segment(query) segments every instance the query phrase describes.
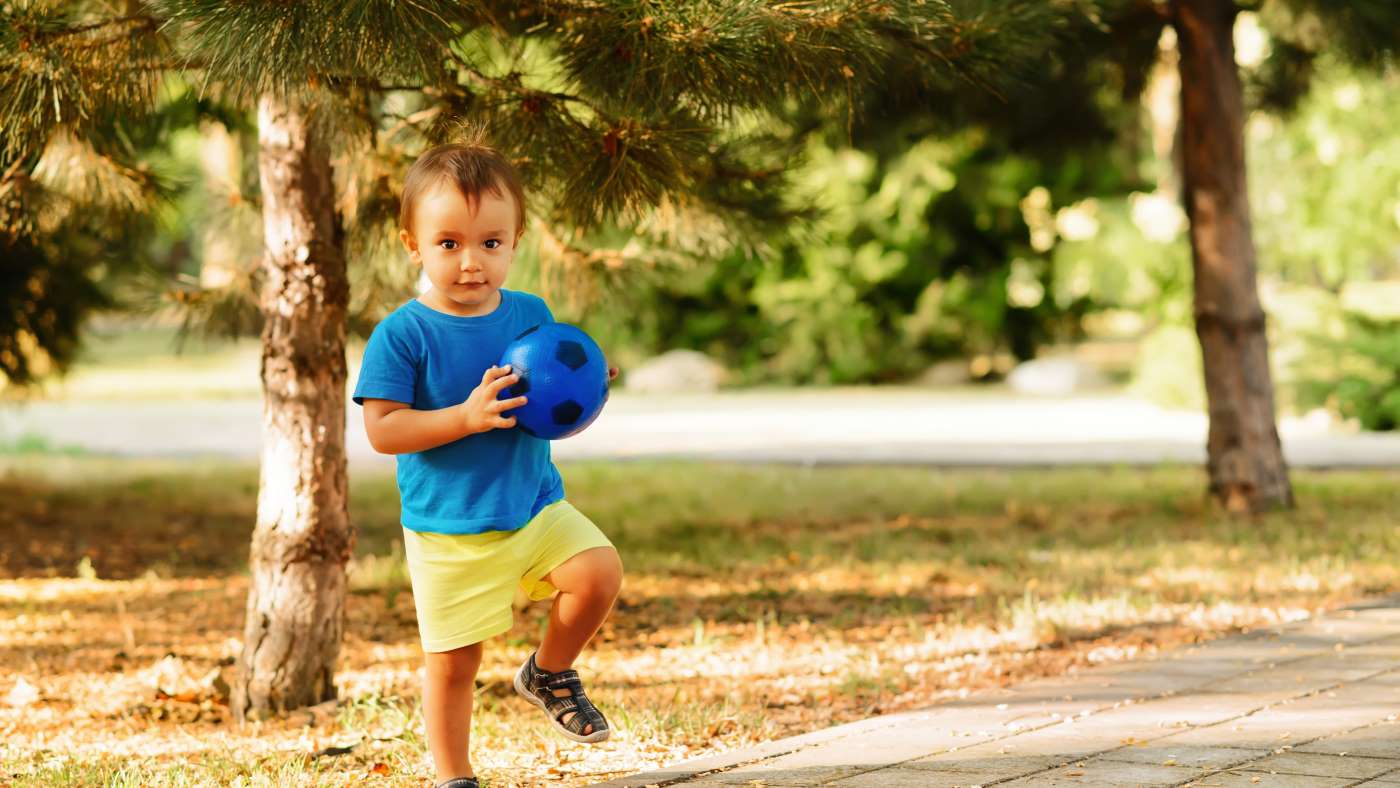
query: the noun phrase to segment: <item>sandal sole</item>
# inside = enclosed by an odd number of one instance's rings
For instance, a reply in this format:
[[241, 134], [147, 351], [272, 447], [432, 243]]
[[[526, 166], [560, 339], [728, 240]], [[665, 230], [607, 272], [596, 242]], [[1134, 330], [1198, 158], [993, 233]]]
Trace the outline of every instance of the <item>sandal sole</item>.
[[513, 685], [517, 694], [535, 706], [543, 711], [556, 731], [567, 738], [580, 743], [597, 743], [605, 740], [610, 737], [611, 728], [605, 728], [595, 731], [591, 734], [581, 735], [571, 732], [550, 714], [544, 702], [531, 693], [522, 681], [529, 659], [521, 667], [514, 676]]

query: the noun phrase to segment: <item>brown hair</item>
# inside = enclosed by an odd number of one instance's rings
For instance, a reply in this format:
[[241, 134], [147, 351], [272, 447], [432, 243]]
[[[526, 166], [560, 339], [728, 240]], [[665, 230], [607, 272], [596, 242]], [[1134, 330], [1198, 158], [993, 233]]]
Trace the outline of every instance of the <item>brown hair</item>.
[[468, 201], [478, 198], [485, 191], [504, 198], [503, 188], [513, 197], [517, 206], [516, 229], [517, 236], [522, 232], [524, 225], [524, 194], [519, 175], [509, 161], [497, 150], [484, 143], [479, 134], [467, 142], [438, 145], [420, 156], [410, 168], [405, 177], [400, 209], [400, 224], [403, 229], [412, 231], [413, 209], [420, 196], [434, 185], [446, 181], [454, 184]]

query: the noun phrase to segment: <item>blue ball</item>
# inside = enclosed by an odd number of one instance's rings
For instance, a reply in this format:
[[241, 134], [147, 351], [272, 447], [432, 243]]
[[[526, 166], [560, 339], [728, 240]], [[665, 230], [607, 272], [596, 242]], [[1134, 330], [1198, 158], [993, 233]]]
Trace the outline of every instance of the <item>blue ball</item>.
[[508, 365], [521, 376], [518, 382], [502, 391], [499, 398], [504, 399], [525, 395], [528, 403], [503, 415], [516, 417], [516, 426], [528, 434], [541, 439], [561, 439], [579, 433], [596, 419], [609, 395], [607, 362], [599, 346], [582, 330], [570, 324], [555, 322], [538, 325], [522, 332], [506, 349], [498, 365]]

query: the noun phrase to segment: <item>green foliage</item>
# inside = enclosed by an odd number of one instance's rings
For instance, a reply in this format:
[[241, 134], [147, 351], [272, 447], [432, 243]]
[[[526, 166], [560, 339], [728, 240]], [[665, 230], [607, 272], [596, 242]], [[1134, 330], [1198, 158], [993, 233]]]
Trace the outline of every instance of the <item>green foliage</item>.
[[[1002, 346], [1001, 329], [1007, 319], [1008, 257], [1032, 256], [1017, 204], [1032, 166], [1020, 159], [977, 159], [977, 142], [970, 138], [951, 143], [930, 139], [883, 163], [870, 153], [814, 140], [805, 149], [806, 164], [792, 172], [793, 202], [815, 205], [820, 213], [811, 221], [771, 238], [772, 250], [762, 255], [728, 254], [710, 266], [630, 284], [630, 297], [646, 308], [624, 311], [630, 323], [638, 315], [643, 328], [633, 337], [659, 348], [685, 346], [706, 350], [740, 369], [749, 381], [842, 383], [896, 378], [916, 371], [931, 358], [965, 350], [992, 352]], [[590, 320], [605, 335], [613, 318], [601, 313]]]
[[1395, 62], [1395, 57], [1400, 54], [1400, 7], [1390, 0], [1276, 0], [1266, 4], [1266, 18], [1276, 22], [1275, 32], [1283, 39], [1316, 51], [1325, 48], [1355, 64], [1374, 68]]
[[1365, 430], [1400, 431], [1400, 318], [1377, 318], [1358, 313], [1347, 313], [1341, 337], [1318, 337], [1314, 351], [1307, 359], [1306, 377], [1299, 384], [1300, 400], [1307, 406], [1329, 406], [1346, 419], [1354, 419]]
[[[976, 22], [966, 28], [968, 57], [995, 59], [1013, 51], [1045, 51], [1042, 60], [1006, 59], [980, 70], [996, 80], [962, 79], [890, 62], [887, 80], [862, 94], [847, 119], [799, 108], [783, 115], [788, 138], [814, 137], [789, 157], [787, 205], [814, 211], [767, 236], [758, 248], [737, 250], [662, 275], [643, 273], [610, 282], [612, 311], [625, 317], [630, 335], [602, 309], [589, 315], [590, 330], [630, 342], [636, 356], [671, 347], [697, 348], [724, 359], [748, 382], [871, 382], [906, 378], [939, 357], [963, 354], [991, 359], [1028, 358], [1042, 343], [1075, 335], [1078, 315], [1093, 304], [1085, 299], [1052, 300], [1053, 265], [1026, 223], [1025, 196], [1037, 188], [1067, 203], [1095, 194], [1117, 193], [1139, 180], [1130, 149], [1113, 141], [1136, 118], [1121, 96], [1136, 94], [1145, 64], [1138, 51], [1153, 44], [1162, 19], [1144, 14], [1126, 35], [1098, 28], [1098, 3], [1077, 4], [1045, 18], [1046, 5], [955, 2], [956, 15]], [[1086, 47], [1119, 47], [1122, 54], [1109, 62], [1095, 61], [1070, 42]], [[997, 44], [981, 50], [971, 39], [994, 35]]]
[[476, 4], [428, 0], [406, 3], [365, 0], [341, 2], [223, 2], [216, 0], [155, 0], [149, 4], [155, 16], [178, 31], [182, 57], [210, 80], [247, 101], [269, 92], [298, 93], [324, 86], [352, 88], [357, 81], [383, 80], [390, 84], [406, 81], [409, 85], [444, 82], [448, 76], [444, 54], [454, 36], [485, 21]]
[[[1310, 59], [1312, 92], [1285, 112], [1256, 109], [1246, 127], [1251, 202], [1262, 298], [1269, 320], [1272, 365], [1280, 403], [1286, 407], [1316, 401], [1302, 396], [1295, 383], [1310, 376], [1306, 366], [1296, 362], [1306, 353], [1307, 337], [1323, 329], [1344, 284], [1400, 278], [1395, 252], [1400, 245], [1394, 197], [1400, 190], [1400, 141], [1392, 131], [1400, 121], [1400, 106], [1386, 99], [1400, 86], [1400, 74], [1361, 72], [1330, 57]], [[1062, 304], [1083, 301], [1088, 311], [1125, 310], [1138, 316], [1145, 334], [1133, 373], [1135, 389], [1166, 405], [1197, 408], [1205, 406], [1200, 379], [1200, 351], [1193, 331], [1191, 262], [1184, 215], [1168, 193], [1126, 190], [1068, 204], [1041, 198], [1042, 211], [1029, 213], [1033, 233], [1045, 232], [1053, 241], [1050, 295]]]
[[0, 127], [0, 257], [6, 262], [0, 273], [0, 377], [19, 386], [66, 369], [76, 357], [82, 324], [92, 312], [124, 303], [122, 289], [132, 275], [151, 268], [161, 206], [180, 191], [168, 172], [152, 164], [150, 154], [171, 130], [212, 114], [208, 105], [192, 97], [173, 99], [160, 94], [168, 48], [158, 34], [156, 20], [142, 15], [115, 16], [107, 4], [22, 1], [0, 5]]
[[1400, 276], [1400, 266], [1395, 253], [1400, 244], [1400, 218], [1396, 214], [1396, 195], [1400, 193], [1400, 105], [1392, 99], [1400, 89], [1400, 71], [1371, 76], [1336, 63], [1323, 63], [1310, 96], [1289, 116], [1256, 113], [1247, 127], [1250, 188], [1261, 271], [1285, 281], [1337, 292], [1344, 283]]
[[[23, 1], [3, 6], [0, 70], [19, 76], [0, 83], [5, 135], [0, 160], [4, 181], [26, 176], [52, 139], [68, 135], [110, 157], [105, 124], [126, 130], [126, 151], [110, 160], [136, 173], [151, 130], [174, 131], [152, 118], [161, 111], [155, 87], [177, 69], [195, 86], [203, 117], [224, 106], [225, 126], [246, 131], [255, 98], [270, 93], [293, 95], [310, 105], [318, 134], [334, 149], [356, 294], [351, 327], [362, 330], [408, 293], [401, 259], [388, 243], [402, 171], [424, 146], [460, 135], [463, 120], [485, 128], [490, 139], [518, 162], [530, 185], [544, 266], [590, 274], [599, 259], [636, 261], [638, 239], [651, 241], [652, 260], [698, 244], [682, 237], [695, 225], [727, 227], [709, 237], [727, 239], [720, 253], [754, 247], [750, 240], [797, 214], [782, 207], [783, 158], [791, 143], [758, 127], [753, 120], [801, 101], [823, 112], [853, 102], [896, 69], [911, 83], [963, 79], [989, 86], [1034, 60], [1057, 13], [1040, 2], [831, 2], [776, 5], [758, 1], [614, 2], [603, 8], [588, 2], [396, 3], [379, 0], [221, 3], [208, 0], [154, 0], [119, 10], [105, 3]], [[159, 258], [175, 280], [191, 326], [234, 333], [256, 329], [257, 272], [248, 266], [219, 286], [177, 278], [198, 269], [203, 232], [224, 226], [251, 238], [255, 233], [187, 202], [199, 188], [183, 191], [183, 204], [160, 207], [162, 233], [154, 246], [128, 258]], [[243, 208], [257, 206], [256, 184], [234, 193]], [[166, 157], [187, 173], [190, 159]], [[91, 311], [75, 300], [75, 320]], [[218, 195], [201, 194], [206, 205], [218, 206]], [[25, 233], [50, 233], [30, 221]], [[55, 346], [56, 369], [68, 355]], [[21, 219], [8, 217], [4, 228], [21, 227]], [[620, 239], [622, 248], [592, 245]]]
[[72, 259], [49, 256], [29, 238], [7, 238], [0, 233], [0, 257], [7, 262], [0, 270], [0, 370], [8, 380], [25, 383], [50, 370], [48, 365], [67, 366], [77, 353], [76, 314], [107, 303], [85, 266], [64, 262]]
[[1136, 393], [1165, 406], [1201, 410], [1207, 405], [1202, 370], [1202, 352], [1196, 333], [1190, 326], [1177, 323], [1168, 323], [1155, 327], [1141, 341], [1133, 367], [1131, 388]]
[[1244, 74], [1248, 94], [1255, 106], [1273, 110], [1290, 110], [1311, 91], [1313, 78], [1319, 73], [1319, 61], [1344, 62], [1372, 72], [1382, 72], [1393, 67], [1400, 52], [1400, 6], [1390, 0], [1267, 0], [1256, 5], [1260, 21], [1270, 36], [1267, 57], [1259, 67]]
[[159, 63], [164, 51], [155, 20], [143, 16], [117, 17], [101, 4], [50, 0], [17, 0], [0, 5], [0, 106], [0, 170], [9, 181], [8, 168], [40, 150], [57, 127], [82, 131], [110, 123], [112, 117], [142, 110], [152, 105], [160, 78]]
[[[112, 272], [137, 267], [175, 277], [191, 324], [239, 333], [257, 330], [257, 268], [249, 263], [224, 287], [194, 286], [203, 233], [231, 227], [254, 248], [258, 201], [250, 100], [263, 91], [297, 92], [312, 102], [334, 148], [352, 269], [352, 329], [364, 331], [411, 292], [412, 275], [392, 241], [400, 176], [416, 152], [477, 122], [519, 163], [530, 185], [532, 222], [521, 278], [577, 294], [576, 314], [601, 295], [635, 326], [590, 311], [593, 329], [629, 341], [637, 354], [669, 346], [701, 347], [745, 369], [747, 380], [877, 381], [903, 377], [945, 354], [1028, 358], [1041, 343], [1075, 336], [1079, 317], [1100, 307], [1137, 309], [1162, 326], [1189, 323], [1183, 243], [1145, 240], [1129, 220], [1137, 206], [1112, 196], [1150, 189], [1133, 154], [1136, 108], [1165, 20], [1154, 2], [1134, 0], [766, 3], [705, 0], [616, 2], [422, 3], [154, 0], [118, 17], [108, 4], [24, 1], [0, 8], [0, 68], [19, 77], [1, 82], [0, 219], [31, 266], [100, 259], [99, 267], [69, 272], [91, 292], [67, 297], [73, 309], [41, 318], [60, 329], [46, 333], [10, 320], [10, 353], [47, 354], [40, 369], [62, 369], [84, 315], [123, 296]], [[1367, 158], [1306, 168], [1276, 221], [1259, 220], [1263, 271], [1319, 269], [1319, 286], [1376, 273], [1390, 236], [1378, 214], [1393, 191], [1388, 147]], [[1391, 3], [1269, 0], [1258, 7], [1275, 40], [1257, 81], [1258, 100], [1293, 105], [1307, 82], [1332, 68], [1320, 52], [1376, 66], [1395, 50]], [[232, 196], [201, 187], [178, 132], [211, 117], [242, 134], [245, 180]], [[1340, 151], [1390, 138], [1392, 78], [1361, 87], [1361, 113], [1304, 108], [1313, 142], [1342, 136]], [[110, 226], [97, 256], [76, 254], [46, 214], [61, 191], [70, 209], [96, 203], [145, 243], [117, 246]], [[59, 144], [85, 152], [95, 177], [42, 184], [42, 158]], [[1094, 212], [1099, 235], [1047, 244], [1033, 214], [1053, 224], [1064, 209]], [[1299, 162], [1280, 138], [1250, 150], [1256, 177]], [[1274, 211], [1276, 182], [1250, 187], [1265, 210]], [[178, 65], [195, 90], [170, 79], [168, 96], [157, 91], [161, 76]], [[12, 361], [6, 376], [29, 375]]]

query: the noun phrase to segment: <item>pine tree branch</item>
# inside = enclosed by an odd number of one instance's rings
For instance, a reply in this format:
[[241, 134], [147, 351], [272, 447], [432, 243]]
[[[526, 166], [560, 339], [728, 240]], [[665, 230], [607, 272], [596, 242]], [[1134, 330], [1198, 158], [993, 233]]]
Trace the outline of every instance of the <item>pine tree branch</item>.
[[[75, 35], [80, 35], [104, 28], [130, 24], [137, 29], [144, 28], [151, 32], [157, 31], [163, 22], [151, 16], [142, 14], [127, 16], [56, 29], [42, 30], [33, 30], [29, 32], [28, 38], [41, 39], [59, 38]], [[25, 31], [24, 25], [16, 25], [15, 30]]]
[[449, 56], [467, 76], [479, 84], [518, 95], [522, 101], [538, 100], [547, 98], [558, 101], [578, 103], [587, 107], [601, 118], [610, 118], [610, 114], [596, 103], [578, 95], [539, 90], [526, 87], [518, 81], [519, 73], [514, 71], [505, 79], [492, 77], [483, 72], [460, 55], [456, 50], [451, 49]]

